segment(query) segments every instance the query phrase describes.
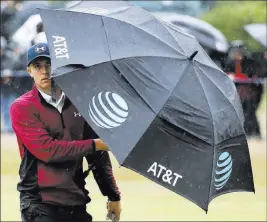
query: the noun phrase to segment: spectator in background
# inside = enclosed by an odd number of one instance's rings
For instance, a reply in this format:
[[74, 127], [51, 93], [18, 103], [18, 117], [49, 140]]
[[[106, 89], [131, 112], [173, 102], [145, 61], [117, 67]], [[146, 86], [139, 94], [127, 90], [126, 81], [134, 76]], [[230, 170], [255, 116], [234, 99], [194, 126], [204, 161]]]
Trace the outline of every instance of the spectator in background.
[[1, 132], [7, 133], [11, 133], [13, 132], [10, 119], [9, 113], [9, 109], [14, 100], [18, 97], [18, 95], [14, 90], [12, 86], [12, 79], [13, 81], [12, 74], [12, 69], [13, 65], [12, 61], [12, 51], [8, 50], [7, 47], [7, 43], [6, 39], [2, 36], [1, 37], [1, 119], [4, 121], [1, 121]]
[[[18, 88], [17, 88], [20, 95], [21, 95], [27, 92], [32, 89], [33, 84], [33, 80], [27, 75], [28, 76], [18, 77], [17, 77], [14, 85], [18, 86]], [[47, 40], [44, 31], [43, 24], [44, 23], [40, 22], [36, 25], [36, 35], [31, 41], [31, 45], [36, 45], [34, 44], [40, 43], [47, 42]], [[19, 58], [16, 60], [13, 69], [15, 71], [20, 71], [25, 69], [25, 66], [27, 62], [27, 52], [25, 51], [24, 53], [20, 54]]]
[[[244, 127], [247, 136], [261, 138], [260, 127], [257, 119], [256, 112], [261, 100], [263, 92], [263, 88], [262, 84], [250, 83], [235, 83], [238, 92], [241, 100], [245, 118]], [[232, 72], [236, 74], [245, 74], [248, 78], [257, 77], [257, 64], [255, 60], [254, 60], [242, 41], [238, 40], [232, 42], [228, 54], [225, 64], [225, 72]]]
[[232, 42], [231, 43], [225, 63], [224, 68], [225, 68], [224, 72], [232, 72], [237, 74], [242, 73], [246, 74], [249, 78], [255, 75], [256, 65], [255, 61], [251, 56], [249, 52], [246, 48], [242, 40], [236, 40]]
[[256, 73], [257, 77], [263, 78], [267, 78], [267, 47], [264, 52], [257, 52], [255, 57], [256, 63], [257, 61], [256, 69]]
[[19, 0], [17, 0], [11, 1], [13, 0], [3, 1], [1, 0], [1, 36], [4, 36], [8, 42], [11, 40], [11, 37], [13, 33], [14, 32], [13, 27], [16, 22], [14, 19], [16, 15], [17, 12], [21, 9], [23, 1]]
[[[41, 42], [47, 42], [47, 40], [44, 31], [43, 23], [41, 22], [39, 22], [36, 26], [36, 34], [32, 40], [31, 41], [31, 46]], [[22, 70], [24, 70], [25, 66], [27, 62], [27, 53], [25, 50], [25, 52], [21, 54], [15, 63], [14, 68], [15, 71]]]
[[12, 71], [14, 64], [14, 55], [13, 51], [8, 48], [8, 46], [6, 38], [3, 36], [1, 36], [1, 71], [7, 69], [11, 69]]
[[12, 20], [15, 15], [16, 12], [15, 1], [1, 1], [1, 36], [2, 36], [7, 40], [9, 40], [11, 36], [9, 35], [11, 34], [10, 31], [11, 31], [10, 29]]

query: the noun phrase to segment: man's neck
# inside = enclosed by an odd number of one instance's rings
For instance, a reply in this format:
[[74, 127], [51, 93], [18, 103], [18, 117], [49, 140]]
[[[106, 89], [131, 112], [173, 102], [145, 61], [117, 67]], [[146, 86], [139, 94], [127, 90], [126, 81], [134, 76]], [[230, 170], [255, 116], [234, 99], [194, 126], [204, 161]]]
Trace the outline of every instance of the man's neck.
[[46, 94], [50, 96], [51, 96], [51, 90], [49, 89], [41, 89], [37, 87], [38, 90], [41, 91]]
[[[61, 97], [62, 91], [60, 88], [57, 88], [56, 91], [56, 100], [57, 100]], [[39, 90], [48, 95], [51, 96], [51, 89], [41, 89], [37, 87], [38, 89]]]

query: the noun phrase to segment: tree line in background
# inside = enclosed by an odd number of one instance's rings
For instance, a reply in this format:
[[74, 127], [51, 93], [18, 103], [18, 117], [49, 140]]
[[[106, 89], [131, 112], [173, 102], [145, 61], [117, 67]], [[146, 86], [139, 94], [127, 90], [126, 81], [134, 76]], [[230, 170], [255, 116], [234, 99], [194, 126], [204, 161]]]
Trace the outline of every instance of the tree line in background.
[[247, 33], [244, 29], [245, 25], [253, 23], [266, 23], [266, 14], [267, 6], [266, 8], [267, 2], [265, 1], [217, 1], [215, 6], [208, 12], [202, 15], [201, 18], [215, 27], [221, 31], [226, 37], [229, 42], [236, 40], [243, 40], [249, 50], [255, 51], [259, 51], [263, 50], [263, 47], [251, 37]]

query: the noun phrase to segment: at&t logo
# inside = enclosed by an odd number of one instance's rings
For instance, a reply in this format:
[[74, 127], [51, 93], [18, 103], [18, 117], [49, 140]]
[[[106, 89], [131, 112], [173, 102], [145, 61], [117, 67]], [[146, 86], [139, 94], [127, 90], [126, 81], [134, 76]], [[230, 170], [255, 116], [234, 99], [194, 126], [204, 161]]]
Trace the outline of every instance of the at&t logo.
[[216, 169], [215, 172], [214, 184], [216, 188], [216, 190], [219, 190], [225, 186], [231, 175], [232, 169], [232, 159], [231, 155], [227, 152], [223, 152], [219, 157], [217, 163]]
[[100, 92], [99, 94], [94, 96], [89, 104], [89, 115], [92, 121], [98, 126], [102, 128], [114, 128], [120, 126], [126, 119], [128, 115], [128, 106], [125, 100], [119, 95], [115, 93], [109, 92]]

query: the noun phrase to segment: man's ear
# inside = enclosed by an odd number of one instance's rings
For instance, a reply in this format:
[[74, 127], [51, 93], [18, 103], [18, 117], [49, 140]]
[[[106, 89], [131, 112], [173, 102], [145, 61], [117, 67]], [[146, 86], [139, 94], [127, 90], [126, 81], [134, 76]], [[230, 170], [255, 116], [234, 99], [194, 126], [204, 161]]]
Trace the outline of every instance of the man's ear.
[[32, 78], [33, 78], [32, 71], [31, 73], [31, 69], [28, 65], [27, 70], [28, 74], [29, 73]]

